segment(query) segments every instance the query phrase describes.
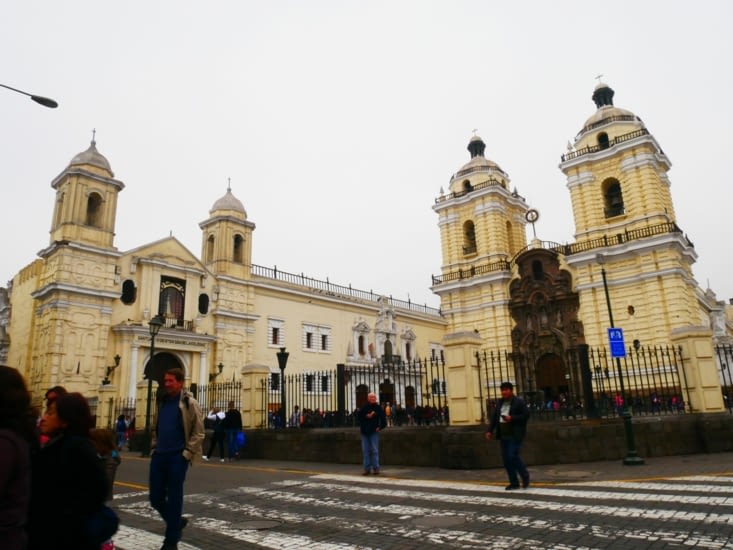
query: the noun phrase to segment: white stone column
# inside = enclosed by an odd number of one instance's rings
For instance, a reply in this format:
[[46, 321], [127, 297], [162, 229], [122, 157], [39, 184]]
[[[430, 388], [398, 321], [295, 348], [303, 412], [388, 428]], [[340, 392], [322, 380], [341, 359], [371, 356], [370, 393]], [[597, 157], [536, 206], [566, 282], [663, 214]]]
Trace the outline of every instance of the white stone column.
[[200, 355], [199, 376], [199, 387], [205, 386], [208, 382], [207, 375], [209, 371], [208, 362], [208, 354], [206, 350], [203, 350]]
[[131, 349], [131, 353], [129, 367], [128, 391], [127, 393], [129, 398], [135, 398], [137, 394], [138, 374], [138, 353], [139, 347], [135, 344]]

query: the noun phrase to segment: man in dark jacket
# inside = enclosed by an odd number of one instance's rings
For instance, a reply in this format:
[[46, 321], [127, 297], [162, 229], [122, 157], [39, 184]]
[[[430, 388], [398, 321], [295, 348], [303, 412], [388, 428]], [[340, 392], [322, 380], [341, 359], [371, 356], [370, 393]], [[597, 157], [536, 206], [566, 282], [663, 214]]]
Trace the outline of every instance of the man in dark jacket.
[[222, 426], [226, 432], [228, 456], [230, 462], [239, 456], [239, 452], [238, 437], [243, 428], [241, 412], [235, 407], [235, 401], [229, 401], [228, 408]]
[[375, 393], [368, 393], [368, 402], [358, 411], [358, 418], [360, 426], [364, 470], [363, 475], [369, 475], [370, 471], [375, 475], [380, 474], [379, 455], [379, 432], [387, 426], [386, 416], [383, 409], [377, 402], [377, 397]]
[[511, 382], [503, 382], [500, 387], [502, 398], [492, 415], [486, 433], [486, 440], [499, 439], [503, 463], [508, 475], [509, 483], [505, 490], [515, 490], [520, 488], [519, 478], [521, 478], [522, 488], [528, 488], [530, 481], [530, 475], [519, 454], [522, 442], [526, 434], [526, 427], [529, 416], [529, 412], [525, 402], [513, 394], [513, 386]]

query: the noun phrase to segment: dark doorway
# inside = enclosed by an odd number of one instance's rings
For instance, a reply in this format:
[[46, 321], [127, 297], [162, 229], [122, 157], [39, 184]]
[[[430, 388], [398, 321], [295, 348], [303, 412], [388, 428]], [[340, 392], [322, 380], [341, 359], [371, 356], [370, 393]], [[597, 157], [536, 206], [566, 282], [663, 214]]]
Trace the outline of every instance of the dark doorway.
[[416, 392], [414, 386], [407, 386], [405, 389], [405, 403], [402, 405], [408, 408], [415, 408], [415, 398]]
[[561, 357], [555, 354], [550, 353], [542, 356], [538, 359], [536, 366], [537, 389], [543, 392], [545, 402], [558, 399], [561, 394], [567, 394], [569, 390], [565, 366], [564, 362]]
[[389, 378], [385, 378], [383, 382], [379, 385], [379, 402], [383, 404], [388, 402], [394, 404], [394, 384]]
[[368, 397], [369, 389], [367, 385], [362, 384], [357, 386], [356, 391], [356, 408], [359, 409], [367, 403]]
[[[155, 353], [155, 356], [152, 367], [151, 378], [162, 386], [164, 374], [168, 370], [172, 368], [180, 368], [185, 371], [183, 367], [175, 356], [166, 352]], [[145, 367], [146, 371], [151, 365], [149, 360]]]

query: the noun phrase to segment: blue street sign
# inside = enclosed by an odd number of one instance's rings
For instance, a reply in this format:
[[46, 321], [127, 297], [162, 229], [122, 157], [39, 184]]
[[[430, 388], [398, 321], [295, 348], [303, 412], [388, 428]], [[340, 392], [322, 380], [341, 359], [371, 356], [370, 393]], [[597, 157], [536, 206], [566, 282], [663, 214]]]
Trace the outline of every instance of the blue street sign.
[[619, 328], [607, 328], [608, 336], [611, 353], [611, 358], [625, 358], [626, 356], [623, 330]]

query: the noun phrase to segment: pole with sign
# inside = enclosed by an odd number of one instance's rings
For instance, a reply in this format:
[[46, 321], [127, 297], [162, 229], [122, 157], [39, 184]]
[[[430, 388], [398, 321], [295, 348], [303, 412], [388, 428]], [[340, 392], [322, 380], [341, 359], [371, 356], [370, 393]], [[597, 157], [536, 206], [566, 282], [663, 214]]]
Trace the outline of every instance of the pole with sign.
[[610, 323], [611, 327], [608, 330], [609, 345], [611, 352], [611, 357], [615, 359], [621, 398], [623, 402], [621, 415], [623, 420], [627, 445], [627, 455], [623, 460], [623, 465], [640, 465], [644, 464], [644, 460], [638, 454], [635, 448], [635, 444], [630, 409], [628, 405], [629, 398], [625, 393], [624, 382], [620, 359], [626, 357], [623, 330], [614, 326], [612, 311], [605, 269], [601, 261], [601, 270]]

